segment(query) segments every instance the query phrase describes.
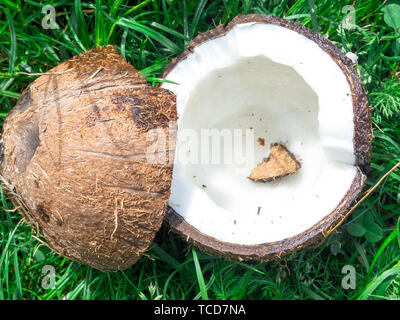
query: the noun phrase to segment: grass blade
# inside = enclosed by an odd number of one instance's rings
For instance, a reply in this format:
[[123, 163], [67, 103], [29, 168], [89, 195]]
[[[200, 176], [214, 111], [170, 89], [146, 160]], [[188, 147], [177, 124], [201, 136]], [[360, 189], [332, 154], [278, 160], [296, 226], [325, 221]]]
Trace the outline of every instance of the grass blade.
[[146, 0], [142, 2], [128, 10], [122, 15], [125, 16], [126, 16], [139, 9], [148, 4], [152, 2], [152, 0]]
[[8, 23], [10, 32], [10, 39], [9, 60], [9, 66], [8, 70], [9, 74], [14, 72], [16, 57], [16, 45], [17, 47], [15, 28], [14, 24], [14, 20], [8, 9], [4, 9], [5, 14], [7, 18]]
[[75, 0], [75, 6], [74, 6], [77, 25], [77, 27], [80, 33], [78, 33], [81, 38], [83, 43], [86, 48], [90, 48], [91, 47], [91, 43], [88, 32], [84, 17], [81, 0]]
[[361, 293], [357, 299], [358, 300], [364, 300], [368, 298], [378, 287], [380, 284], [384, 282], [387, 278], [391, 277], [395, 277], [400, 274], [400, 263], [397, 263], [394, 267], [384, 272], [380, 275], [367, 286], [365, 290]]
[[160, 24], [156, 22], [152, 22], [151, 25], [152, 26], [157, 28], [172, 35], [173, 36], [177, 37], [186, 41], [190, 40], [190, 38], [185, 35], [178, 32], [165, 26]]
[[0, 96], [3, 96], [11, 98], [18, 99], [20, 96], [20, 94], [18, 93], [6, 90], [0, 90]]
[[198, 5], [191, 25], [190, 37], [193, 38], [196, 30], [202, 13], [207, 2], [207, 0], [201, 0]]
[[368, 280], [371, 274], [372, 270], [376, 263], [379, 258], [382, 254], [386, 248], [397, 236], [398, 230], [395, 228], [391, 233], [385, 240], [380, 247], [378, 251], [374, 257], [370, 267], [369, 268], [367, 275], [367, 280]]
[[163, 35], [144, 25], [135, 21], [132, 21], [125, 18], [120, 18], [116, 25], [118, 25], [122, 27], [126, 27], [133, 30], [143, 34], [144, 35], [158, 42], [175, 54], [179, 53], [181, 50], [177, 45]]
[[102, 10], [101, 5], [102, 5], [102, 1], [100, 0], [96, 0], [95, 7], [95, 47], [97, 48], [106, 44], [106, 39], [105, 35], [106, 35], [105, 27]]
[[208, 300], [208, 296], [206, 287], [204, 279], [200, 265], [197, 255], [197, 254], [194, 248], [192, 248], [193, 259], [194, 261], [196, 272], [198, 282], [201, 294], [203, 300]]

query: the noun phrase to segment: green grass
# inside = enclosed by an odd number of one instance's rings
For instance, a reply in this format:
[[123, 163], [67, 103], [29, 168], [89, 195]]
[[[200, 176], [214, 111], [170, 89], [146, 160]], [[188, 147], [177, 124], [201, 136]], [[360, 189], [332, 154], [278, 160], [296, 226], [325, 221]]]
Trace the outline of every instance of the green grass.
[[[60, 257], [40, 243], [1, 191], [0, 232], [0, 299], [263, 299], [400, 299], [400, 170], [395, 169], [358, 207], [339, 229], [321, 247], [301, 251], [276, 261], [266, 263], [229, 261], [205, 254], [191, 247], [163, 226], [147, 255], [131, 268], [123, 272], [103, 273]], [[351, 51], [359, 55], [358, 69], [370, 102], [374, 133], [371, 171], [365, 188], [370, 188], [400, 160], [400, 84], [399, 77], [400, 49], [399, 30], [394, 21], [385, 16], [387, 6], [395, 1], [356, 1], [356, 26], [351, 30], [339, 28], [346, 13], [341, 12], [344, 5], [351, 5], [354, 1], [324, 0], [319, 1], [263, 0], [202, 0], [198, 1], [146, 0], [139, 2], [97, 0], [90, 2], [66, 0], [45, 1], [56, 8], [58, 29], [42, 29], [41, 22], [43, 16], [41, 2], [30, 0], [0, 0], [0, 119], [5, 118], [23, 89], [36, 78], [25, 74], [44, 72], [68, 58], [91, 48], [113, 43], [125, 58], [153, 82], [158, 82], [163, 69], [170, 60], [185, 49], [192, 38], [220, 23], [225, 24], [240, 13], [259, 13], [272, 14], [296, 21], [310, 28], [317, 29], [346, 52]], [[357, 273], [356, 289], [342, 289], [342, 269], [346, 265], [353, 265]], [[55, 266], [56, 287], [44, 289], [42, 269], [46, 265]], [[315, 5], [315, 16], [311, 14], [310, 6]]]

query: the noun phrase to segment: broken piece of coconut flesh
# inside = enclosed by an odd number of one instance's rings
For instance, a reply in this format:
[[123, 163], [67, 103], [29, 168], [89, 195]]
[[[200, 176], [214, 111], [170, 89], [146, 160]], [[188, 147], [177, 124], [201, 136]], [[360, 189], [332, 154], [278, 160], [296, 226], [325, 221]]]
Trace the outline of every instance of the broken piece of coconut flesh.
[[[353, 139], [355, 135], [352, 90], [346, 77], [355, 77], [351, 73], [346, 76], [337, 61], [346, 57], [330, 55], [315, 41], [328, 42], [295, 23], [289, 23], [275, 17], [262, 18], [267, 23], [236, 21], [224, 29], [214, 30], [193, 42], [191, 49], [167, 67], [164, 78], [179, 84], [165, 83], [161, 86], [177, 94], [178, 126], [178, 137], [171, 193], [169, 204], [173, 211], [167, 218], [174, 229], [204, 248], [230, 256], [248, 257], [263, 256], [270, 249], [242, 249], [249, 245], [265, 244], [304, 235], [293, 243], [275, 250], [285, 250], [312, 237], [305, 232], [315, 226], [342, 205], [343, 199], [354, 197], [364, 176], [358, 176]], [[240, 129], [244, 131], [250, 128], [254, 133], [254, 155], [250, 163], [214, 164], [192, 163], [184, 158], [197, 149], [197, 144], [188, 140], [187, 132], [193, 130], [200, 136], [203, 129], [231, 130]], [[295, 174], [273, 183], [255, 183], [248, 178], [249, 174], [266, 156], [265, 148], [256, 143], [259, 136], [268, 144], [277, 141], [288, 141], [288, 149], [302, 159], [302, 168]], [[233, 146], [246, 148], [246, 138], [233, 140]], [[329, 43], [327, 48], [335, 47]]]
[[256, 182], [269, 182], [280, 179], [287, 176], [295, 173], [301, 168], [301, 164], [296, 158], [283, 144], [277, 143], [273, 143], [271, 146], [269, 156], [262, 161], [256, 168], [251, 171], [249, 178]]

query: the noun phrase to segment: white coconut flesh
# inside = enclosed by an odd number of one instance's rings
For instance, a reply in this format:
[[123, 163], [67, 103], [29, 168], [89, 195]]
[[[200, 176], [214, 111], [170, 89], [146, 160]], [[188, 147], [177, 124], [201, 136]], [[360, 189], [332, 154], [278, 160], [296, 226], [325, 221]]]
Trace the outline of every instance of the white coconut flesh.
[[[246, 23], [237, 25], [223, 36], [206, 42], [195, 48], [194, 52], [178, 63], [167, 76], [167, 80], [180, 84], [164, 83], [163, 87], [171, 90], [177, 95], [178, 123], [178, 137], [169, 205], [192, 226], [202, 233], [221, 241], [247, 245], [274, 242], [295, 236], [307, 230], [335, 210], [349, 189], [356, 174], [353, 140], [354, 133], [352, 95], [347, 79], [335, 61], [313, 41], [298, 33], [285, 28], [269, 24]], [[228, 163], [201, 163], [201, 155], [198, 151], [198, 162], [193, 160], [199, 147], [188, 133], [194, 130], [201, 136], [202, 129], [216, 129], [241, 130], [243, 139], [232, 139], [233, 146], [245, 148], [241, 154], [246, 155], [246, 129], [253, 133], [252, 145], [254, 152], [247, 162], [239, 161]], [[268, 155], [269, 145], [275, 142], [283, 142], [291, 152], [301, 159], [302, 167], [296, 174], [268, 183], [257, 183], [248, 179], [250, 172]], [[265, 147], [259, 143], [259, 137], [265, 140]], [[226, 147], [223, 143], [213, 151]]]

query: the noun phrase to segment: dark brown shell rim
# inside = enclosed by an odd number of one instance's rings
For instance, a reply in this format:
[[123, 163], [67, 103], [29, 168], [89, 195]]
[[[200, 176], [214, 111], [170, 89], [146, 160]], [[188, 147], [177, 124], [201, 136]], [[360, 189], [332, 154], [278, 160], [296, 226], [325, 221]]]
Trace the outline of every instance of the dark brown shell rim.
[[345, 74], [351, 89], [353, 103], [354, 123], [354, 135], [353, 142], [357, 169], [357, 173], [349, 189], [339, 204], [329, 215], [307, 230], [293, 237], [274, 242], [255, 245], [241, 245], [221, 241], [202, 233], [188, 223], [176, 212], [172, 208], [168, 207], [165, 219], [170, 228], [191, 243], [208, 253], [217, 254], [229, 259], [250, 260], [270, 260], [306, 247], [311, 247], [319, 244], [344, 221], [348, 214], [348, 210], [359, 194], [364, 184], [369, 166], [372, 134], [368, 101], [365, 95], [361, 81], [350, 59], [328, 39], [296, 22], [269, 15], [250, 14], [252, 15], [239, 15], [227, 26], [220, 25], [216, 28], [198, 35], [189, 45], [187, 50], [175, 59], [166, 67], [163, 75], [164, 79], [178, 63], [193, 53], [194, 48], [206, 42], [223, 36], [231, 30], [236, 24], [251, 23], [273, 24], [295, 31], [313, 41], [322, 49], [329, 54]]

